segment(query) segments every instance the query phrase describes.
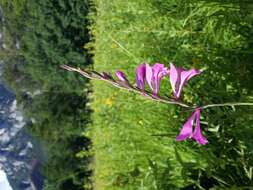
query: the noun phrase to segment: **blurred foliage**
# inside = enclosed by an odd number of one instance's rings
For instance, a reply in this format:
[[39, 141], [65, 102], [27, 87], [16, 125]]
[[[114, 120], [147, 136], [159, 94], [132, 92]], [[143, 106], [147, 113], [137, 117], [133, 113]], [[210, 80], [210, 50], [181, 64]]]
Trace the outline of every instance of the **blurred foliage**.
[[[3, 9], [4, 7], [4, 11], [7, 11], [12, 14], [8, 14], [8, 19], [12, 20], [12, 22], [8, 23], [11, 28], [19, 28], [23, 27], [23, 23], [26, 18], [25, 19], [23, 12], [24, 14], [26, 4], [28, 3], [27, 0], [0, 0], [0, 4]], [[20, 19], [15, 19], [18, 18]]]
[[[92, 107], [94, 111], [92, 117], [93, 123], [91, 136], [93, 140], [93, 147], [95, 155], [94, 170], [94, 188], [101, 190], [131, 190], [136, 189], [159, 190], [193, 190], [197, 189], [228, 190], [252, 189], [253, 142], [252, 138], [253, 132], [253, 111], [251, 107], [228, 107], [207, 109], [202, 112], [201, 123], [204, 132], [209, 141], [209, 145], [201, 146], [190, 140], [183, 142], [175, 142], [175, 138], [184, 122], [190, 113], [181, 111], [179, 107], [163, 105], [145, 100], [141, 97], [120, 91], [101, 82], [93, 82], [94, 88]], [[193, 67], [206, 70], [200, 75], [191, 80], [184, 90], [183, 98], [186, 103], [202, 105], [210, 103], [239, 102], [253, 101], [253, 74], [253, 1], [228, 1], [208, 0], [200, 1], [192, 0], [188, 1], [180, 0], [144, 0], [140, 1], [128, 0], [95, 0], [95, 12], [91, 13], [90, 17], [94, 24], [91, 29], [96, 42], [88, 45], [94, 53], [94, 69], [100, 71], [112, 71], [121, 70], [127, 73], [131, 81], [134, 81], [134, 72], [137, 65], [144, 62], [152, 64], [160, 62], [169, 66], [169, 62], [173, 62], [178, 66], [189, 68]], [[170, 95], [168, 79], [162, 82], [162, 94]]]
[[[88, 154], [91, 144], [89, 139], [83, 135], [84, 127], [90, 122], [89, 117], [89, 111], [86, 107], [87, 98], [87, 94], [80, 95], [76, 93], [56, 93], [52, 91], [51, 92], [38, 95], [31, 99], [28, 95], [23, 95], [22, 100], [23, 106], [27, 116], [32, 119], [28, 126], [29, 129], [35, 138], [43, 140], [46, 154], [46, 163], [43, 168], [43, 172], [46, 181], [43, 189], [48, 190], [76, 190], [91, 189], [91, 181], [89, 178], [92, 173], [88, 166], [92, 156]], [[86, 153], [86, 155], [80, 157], [78, 155]]]
[[[21, 60], [25, 60], [25, 66], [20, 66], [20, 70], [32, 78], [40, 83], [41, 88], [46, 89], [53, 87], [57, 87], [70, 92], [81, 89], [83, 85], [87, 80], [71, 73], [65, 74], [67, 73], [58, 67], [62, 64], [67, 64], [80, 67], [89, 65], [91, 62], [90, 56], [85, 52], [84, 45], [89, 41], [88, 28], [87, 30], [88, 21], [86, 17], [89, 5], [87, 1], [48, 0], [44, 1], [30, 1], [25, 4], [25, 0], [21, 9], [20, 5], [22, 3], [10, 3], [10, 1], [6, 1], [7, 3], [3, 4], [5, 13], [5, 25], [10, 34], [12, 41], [7, 48], [6, 52], [11, 51], [16, 45], [20, 46], [20, 50], [18, 53]], [[11, 11], [18, 9], [18, 13]], [[72, 86], [68, 85], [72, 82]]]
[[31, 120], [27, 125], [33, 136], [41, 139], [45, 149], [46, 155], [46, 161], [43, 165], [43, 174], [45, 177], [45, 190], [78, 190], [91, 189], [91, 183], [90, 176], [92, 172], [88, 165], [91, 159], [90, 149], [91, 142], [84, 134], [86, 127], [90, 121], [90, 110], [87, 104], [87, 98], [90, 88], [87, 80], [75, 74], [66, 72], [58, 66], [62, 64], [66, 64], [78, 67], [85, 67], [87, 68], [91, 66], [91, 57], [83, 47], [89, 40], [87, 15], [89, 10], [89, 2], [76, 0], [46, 0], [30, 1], [24, 0], [13, 1], [1, 0], [1, 6], [5, 15], [3, 32], [6, 48], [1, 50], [1, 59], [5, 59], [5, 68], [4, 77], [7, 83], [16, 93], [19, 105], [23, 108], [25, 115]]

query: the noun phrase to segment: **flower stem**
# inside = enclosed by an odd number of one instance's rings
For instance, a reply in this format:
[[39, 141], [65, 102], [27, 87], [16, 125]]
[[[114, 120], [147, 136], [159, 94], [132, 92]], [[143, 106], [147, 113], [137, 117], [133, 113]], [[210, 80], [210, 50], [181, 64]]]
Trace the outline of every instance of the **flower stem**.
[[79, 68], [74, 68], [67, 65], [61, 65], [61, 68], [71, 71], [77, 72], [83, 76], [87, 78], [92, 79], [101, 80], [107, 82], [116, 87], [122, 89], [133, 92], [152, 100], [155, 101], [163, 103], [168, 104], [178, 105], [185, 108], [190, 108], [185, 110], [186, 111], [191, 111], [197, 108], [201, 109], [205, 109], [213, 107], [237, 106], [253, 106], [253, 103], [245, 102], [228, 103], [214, 104], [209, 104], [202, 106], [191, 106], [174, 99], [161, 97], [158, 95], [153, 94], [145, 90], [142, 90], [135, 86], [130, 84], [128, 81], [122, 81], [116, 80], [109, 74], [111, 73], [104, 73], [106, 72], [99, 73], [95, 71], [86, 71], [82, 70]]
[[227, 102], [229, 103], [214, 104], [210, 104], [199, 107], [199, 108], [203, 110], [204, 109], [210, 108], [213, 107], [218, 107], [233, 106], [253, 106], [253, 103], [247, 102]]

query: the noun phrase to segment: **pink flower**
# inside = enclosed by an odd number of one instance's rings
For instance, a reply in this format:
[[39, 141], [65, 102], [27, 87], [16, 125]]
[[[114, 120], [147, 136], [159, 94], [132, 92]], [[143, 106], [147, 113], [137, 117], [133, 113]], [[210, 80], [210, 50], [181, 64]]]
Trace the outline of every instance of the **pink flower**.
[[146, 70], [146, 64], [142, 64], [138, 66], [136, 70], [136, 83], [138, 88], [142, 90], [144, 90], [145, 86]]
[[188, 71], [183, 69], [183, 68], [178, 67], [177, 69], [171, 62], [170, 65], [170, 81], [175, 98], [177, 99], [179, 98], [183, 87], [188, 80], [196, 75], [200, 74], [201, 72], [201, 71], [194, 69], [188, 70]]
[[[177, 136], [176, 140], [178, 141], [182, 141], [188, 138], [191, 138], [197, 141], [198, 144], [204, 144], [208, 143], [207, 139], [204, 137], [201, 131], [200, 124], [200, 112], [201, 110], [197, 108], [186, 122], [183, 126], [181, 130], [179, 135]], [[194, 130], [193, 132], [193, 128], [192, 130], [194, 123], [196, 119], [196, 125]]]
[[142, 64], [137, 67], [136, 72], [136, 81], [137, 87], [143, 90], [144, 90], [145, 86], [145, 82], [147, 82], [149, 86], [153, 93], [154, 94], [158, 94], [160, 87], [160, 82], [162, 78], [168, 74], [168, 69], [162, 64], [158, 63], [154, 64], [156, 65], [150, 66], [147, 64]]
[[117, 77], [120, 81], [128, 81], [125, 75], [122, 71], [116, 71], [115, 73]]

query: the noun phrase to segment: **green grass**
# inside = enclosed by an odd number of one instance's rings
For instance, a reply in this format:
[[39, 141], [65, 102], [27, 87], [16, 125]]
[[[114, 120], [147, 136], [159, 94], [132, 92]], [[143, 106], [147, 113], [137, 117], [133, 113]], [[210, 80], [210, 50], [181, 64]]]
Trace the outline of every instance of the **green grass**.
[[[194, 141], [176, 142], [175, 138], [183, 123], [190, 114], [189, 112], [181, 112], [178, 107], [165, 105], [149, 101], [136, 95], [116, 89], [102, 82], [93, 82], [94, 92], [91, 97], [94, 112], [92, 117], [91, 136], [93, 141], [94, 157], [94, 190], [148, 190], [193, 189], [208, 189], [208, 185], [214, 189], [242, 189], [253, 185], [252, 178], [252, 164], [253, 142], [251, 137], [253, 133], [252, 126], [252, 109], [244, 107], [235, 110], [230, 108], [218, 108], [207, 110], [202, 114], [202, 127], [210, 143], [204, 146], [197, 145]], [[94, 23], [91, 30], [94, 35], [95, 42], [89, 46], [94, 48], [94, 69], [98, 71], [106, 71], [113, 72], [118, 69], [124, 71], [133, 82], [135, 69], [138, 64], [145, 62], [152, 64], [159, 62], [168, 65], [172, 60], [175, 64], [189, 68], [193, 67], [206, 69], [202, 75], [191, 80], [184, 90], [184, 102], [195, 104], [217, 103], [231, 101], [252, 101], [252, 68], [250, 64], [252, 60], [252, 42], [253, 26], [252, 4], [246, 3], [231, 3], [211, 1], [185, 1], [177, 0], [173, 1], [159, 0], [95, 0], [95, 11], [89, 16]], [[171, 94], [168, 81], [164, 80], [161, 94]]]

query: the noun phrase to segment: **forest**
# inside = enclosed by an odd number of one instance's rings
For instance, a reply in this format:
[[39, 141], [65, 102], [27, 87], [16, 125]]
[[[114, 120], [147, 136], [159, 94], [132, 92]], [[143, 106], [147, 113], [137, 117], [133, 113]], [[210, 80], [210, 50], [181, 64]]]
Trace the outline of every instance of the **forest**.
[[89, 7], [89, 1], [58, 0], [54, 1], [49, 0], [29, 1], [24, 0], [20, 1], [9, 1], [1, 0], [4, 12], [6, 29], [5, 38], [7, 48], [0, 55], [6, 60], [4, 77], [9, 87], [14, 90], [18, 100], [19, 105], [22, 107], [26, 117], [31, 120], [27, 124], [27, 128], [34, 137], [41, 140], [46, 153], [46, 161], [43, 165], [42, 172], [45, 178], [44, 190], [51, 190], [74, 189], [72, 190], [90, 189], [90, 177], [92, 172], [89, 166], [91, 159], [89, 151], [92, 142], [85, 136], [86, 126], [90, 121], [90, 115], [91, 111], [87, 104], [90, 88], [87, 80], [76, 75], [63, 71], [59, 66], [64, 63], [74, 66], [90, 67], [91, 63], [91, 57], [83, 47], [89, 41], [88, 24], [87, 16]]

